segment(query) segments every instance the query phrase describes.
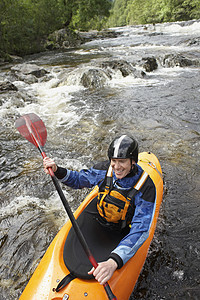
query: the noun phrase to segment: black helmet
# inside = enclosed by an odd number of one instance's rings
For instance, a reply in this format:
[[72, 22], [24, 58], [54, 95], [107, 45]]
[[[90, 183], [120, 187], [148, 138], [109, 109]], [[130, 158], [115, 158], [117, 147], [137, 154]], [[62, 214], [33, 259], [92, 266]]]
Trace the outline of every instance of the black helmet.
[[136, 140], [130, 136], [126, 135], [122, 135], [120, 136], [115, 138], [110, 145], [108, 151], [108, 155], [109, 159], [114, 158], [128, 158], [133, 159], [137, 164], [138, 160], [138, 144]]

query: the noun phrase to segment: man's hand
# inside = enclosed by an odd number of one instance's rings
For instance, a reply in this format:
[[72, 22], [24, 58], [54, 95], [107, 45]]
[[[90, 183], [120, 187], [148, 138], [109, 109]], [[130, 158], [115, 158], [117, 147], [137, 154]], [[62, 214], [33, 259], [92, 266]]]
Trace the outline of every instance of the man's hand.
[[94, 267], [87, 273], [89, 274], [93, 274], [93, 275], [98, 282], [102, 285], [106, 283], [112, 276], [114, 272], [117, 268], [118, 266], [116, 262], [113, 259], [109, 258], [108, 260], [103, 262], [99, 263], [96, 269]]
[[52, 171], [55, 172], [56, 172], [57, 168], [56, 164], [55, 164], [54, 160], [48, 157], [45, 157], [43, 160], [43, 164], [45, 173], [48, 174], [49, 174], [48, 168], [52, 168]]

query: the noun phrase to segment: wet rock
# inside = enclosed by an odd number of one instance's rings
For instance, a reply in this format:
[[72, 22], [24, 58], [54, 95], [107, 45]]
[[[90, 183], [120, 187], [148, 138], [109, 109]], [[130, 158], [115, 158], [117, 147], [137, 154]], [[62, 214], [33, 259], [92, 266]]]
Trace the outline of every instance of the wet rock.
[[86, 32], [75, 31], [68, 28], [65, 28], [58, 30], [49, 35], [45, 42], [44, 43], [43, 47], [48, 50], [65, 49], [77, 47], [86, 42], [96, 39], [112, 38], [116, 38], [120, 33], [114, 32], [116, 31], [106, 29], [101, 31], [93, 30]]
[[132, 73], [134, 68], [127, 62], [125, 61], [106, 61], [101, 64], [101, 67], [107, 69], [109, 68], [113, 70], [120, 70], [120, 73], [121, 71], [123, 77], [125, 77], [131, 74]]
[[18, 79], [21, 81], [24, 81], [25, 83], [30, 84], [36, 83], [38, 82], [38, 78], [35, 76], [30, 74], [26, 75], [22, 74], [19, 76], [18, 75]]
[[164, 33], [160, 32], [153, 32], [151, 33], [150, 33], [147, 35], [151, 37], [152, 36], [157, 36], [164, 35]]
[[86, 32], [78, 32], [78, 33], [81, 38], [83, 42], [88, 42], [94, 39], [101, 39], [110, 38], [114, 38], [118, 37], [121, 33], [112, 30], [106, 29], [105, 29], [101, 31], [93, 30]]
[[84, 72], [81, 78], [80, 82], [84, 87], [89, 88], [100, 88], [104, 86], [106, 82], [109, 78], [105, 73], [103, 70], [99, 69], [88, 69], [88, 70]]
[[97, 35], [97, 38], [117, 38], [121, 33], [111, 30], [107, 29], [101, 31], [98, 31]]
[[20, 57], [15, 55], [11, 55], [2, 51], [0, 51], [0, 64], [3, 63], [1, 64], [6, 63], [17, 63], [22, 61], [23, 60], [22, 57]]
[[13, 55], [9, 55], [10, 57], [10, 62], [15, 63], [21, 63], [23, 60], [23, 58], [19, 56]]
[[197, 38], [192, 39], [187, 42], [187, 46], [199, 46], [200, 44], [200, 37], [195, 37]]
[[58, 30], [49, 35], [47, 39], [44, 44], [44, 48], [49, 50], [60, 49], [64, 49], [74, 47], [78, 47], [83, 41], [79, 34], [76, 32], [67, 28], [63, 28], [63, 29]]
[[32, 75], [36, 77], [36, 78], [40, 78], [44, 76], [48, 73], [48, 71], [42, 67], [40, 67], [34, 64], [19, 64], [11, 68], [11, 72], [15, 74], [17, 76], [22, 75], [20, 74], [27, 75]]
[[134, 68], [132, 64], [126, 61], [122, 60], [117, 60], [113, 61], [106, 61], [101, 64], [100, 67], [107, 70], [107, 72], [112, 78], [112, 71], [110, 70], [120, 71], [123, 77], [126, 77], [130, 75], [141, 78], [142, 77], [144, 77], [145, 73], [143, 72], [138, 71], [136, 68]]
[[162, 65], [165, 67], [173, 67], [177, 66], [181, 67], [196, 66], [200, 65], [200, 62], [198, 60], [194, 60], [187, 58], [184, 56], [180, 54], [169, 54], [165, 56], [162, 62]]
[[4, 81], [6, 82], [0, 82], [0, 91], [4, 92], [5, 91], [16, 91], [18, 90], [16, 86], [10, 82], [8, 81]]
[[8, 234], [1, 234], [0, 237], [0, 248], [2, 248], [8, 237]]
[[144, 68], [146, 72], [152, 72], [152, 71], [157, 69], [158, 67], [158, 65], [156, 59], [153, 57], [149, 57], [145, 58], [143, 58], [141, 59], [146, 62], [143, 64], [143, 68]]
[[11, 74], [15, 80], [18, 80], [23, 81], [28, 84], [30, 84], [37, 83], [40, 78], [44, 78], [48, 72], [45, 68], [38, 66], [34, 64], [27, 64], [23, 63], [25, 64], [20, 64], [16, 65], [11, 68]]

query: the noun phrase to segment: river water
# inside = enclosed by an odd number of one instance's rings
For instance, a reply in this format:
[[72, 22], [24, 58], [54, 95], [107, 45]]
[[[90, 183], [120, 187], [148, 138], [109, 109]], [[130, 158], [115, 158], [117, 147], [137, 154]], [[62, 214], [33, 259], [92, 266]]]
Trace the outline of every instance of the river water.
[[[14, 84], [17, 90], [2, 91], [0, 95], [0, 165], [0, 198], [0, 249], [1, 253], [0, 278], [0, 299], [18, 299], [27, 282], [53, 238], [64, 223], [68, 219], [50, 179], [42, 170], [42, 159], [36, 148], [21, 137], [15, 128], [15, 121], [21, 114], [34, 112], [39, 115], [46, 125], [48, 136], [45, 148], [46, 153], [55, 159], [58, 164], [78, 170], [84, 167], [90, 167], [94, 162], [106, 158], [106, 153], [109, 143], [117, 134], [130, 133], [139, 141], [140, 151], [151, 151], [156, 154], [160, 161], [164, 176], [164, 195], [156, 231], [145, 265], [130, 299], [200, 299], [199, 262], [200, 251], [199, 232], [200, 227], [199, 208], [199, 151], [200, 147], [199, 130], [200, 54], [200, 21], [185, 22], [116, 28], [117, 37], [92, 40], [75, 49], [42, 53], [24, 58], [20, 64], [35, 64], [48, 72], [45, 76], [37, 78], [28, 76], [16, 77], [11, 69], [15, 65], [2, 65], [0, 71], [0, 79]], [[74, 211], [89, 190], [74, 191], [64, 186], [64, 193]], [[157, 62], [157, 69], [148, 72], [143, 68], [148, 56]]]

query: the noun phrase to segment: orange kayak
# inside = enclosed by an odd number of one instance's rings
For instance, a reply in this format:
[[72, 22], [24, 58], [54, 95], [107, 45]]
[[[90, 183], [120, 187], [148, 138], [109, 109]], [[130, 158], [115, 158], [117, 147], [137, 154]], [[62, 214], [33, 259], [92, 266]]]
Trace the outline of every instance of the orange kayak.
[[[57, 293], [55, 290], [61, 280], [70, 273], [70, 272], [66, 265], [66, 257], [67, 253], [65, 244], [71, 229], [71, 223], [69, 220], [61, 229], [56, 236], [49, 247], [46, 252], [27, 285], [22, 294], [19, 300], [84, 300], [101, 300], [108, 299], [104, 287], [99, 284], [95, 279], [76, 278], [71, 281], [59, 291]], [[148, 251], [151, 242], [155, 231], [160, 205], [162, 201], [163, 191], [163, 183], [161, 166], [157, 158], [153, 153], [147, 152], [139, 153], [139, 160], [138, 164], [147, 172], [155, 184], [156, 190], [156, 206], [154, 216], [151, 225], [149, 236], [133, 257], [120, 269], [116, 270], [112, 277], [108, 282], [114, 294], [118, 300], [128, 300], [133, 290], [145, 261]], [[83, 201], [74, 214], [77, 219], [85, 210], [96, 196], [98, 192], [98, 187], [96, 186]], [[103, 246], [106, 248], [106, 242]]]

